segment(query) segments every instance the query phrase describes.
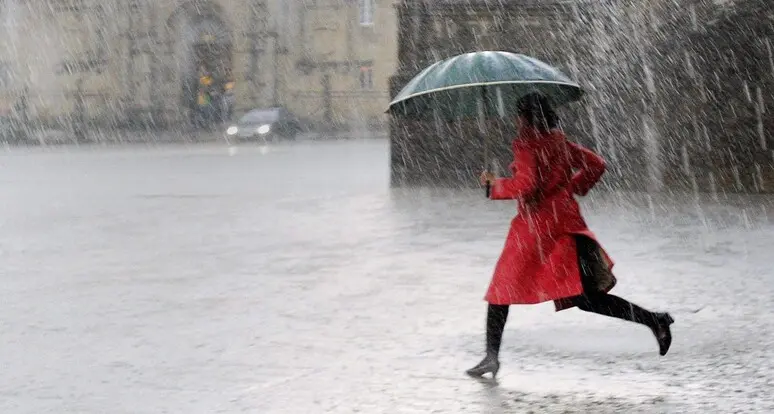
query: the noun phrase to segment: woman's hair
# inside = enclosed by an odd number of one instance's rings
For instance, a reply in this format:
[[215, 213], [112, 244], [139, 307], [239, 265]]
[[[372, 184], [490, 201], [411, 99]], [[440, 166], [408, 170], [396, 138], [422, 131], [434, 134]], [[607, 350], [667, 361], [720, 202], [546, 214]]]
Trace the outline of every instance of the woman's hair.
[[552, 129], [558, 127], [558, 118], [547, 97], [539, 93], [530, 93], [517, 101], [518, 115], [523, 117], [527, 124], [536, 128], [542, 132], [547, 132]]

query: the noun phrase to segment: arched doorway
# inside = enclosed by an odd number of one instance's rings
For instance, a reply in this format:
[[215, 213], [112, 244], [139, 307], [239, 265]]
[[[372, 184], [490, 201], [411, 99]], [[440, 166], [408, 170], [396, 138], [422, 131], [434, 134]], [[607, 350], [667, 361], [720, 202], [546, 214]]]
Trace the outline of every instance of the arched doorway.
[[[220, 109], [219, 102], [227, 83], [233, 79], [233, 61], [232, 34], [228, 24], [224, 19], [220, 6], [210, 1], [193, 0], [185, 3], [177, 8], [167, 20], [167, 34], [170, 41], [172, 60], [173, 83], [179, 88], [179, 107], [185, 118], [190, 122], [195, 123], [202, 110], [199, 100], [200, 93], [206, 93], [211, 101], [210, 110], [215, 112], [208, 122], [214, 122]], [[202, 81], [203, 76], [207, 78], [207, 82]]]

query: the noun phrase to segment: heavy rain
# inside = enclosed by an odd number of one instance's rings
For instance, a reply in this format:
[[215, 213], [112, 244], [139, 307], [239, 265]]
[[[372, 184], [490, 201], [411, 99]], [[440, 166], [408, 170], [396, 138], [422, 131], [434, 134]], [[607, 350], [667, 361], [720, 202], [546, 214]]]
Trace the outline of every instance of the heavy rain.
[[774, 293], [774, 277], [770, 257], [774, 243], [774, 148], [774, 3], [767, 0], [127, 0], [1, 0], [0, 5], [0, 329], [0, 413], [688, 413], [774, 413], [774, 320], [767, 308]]

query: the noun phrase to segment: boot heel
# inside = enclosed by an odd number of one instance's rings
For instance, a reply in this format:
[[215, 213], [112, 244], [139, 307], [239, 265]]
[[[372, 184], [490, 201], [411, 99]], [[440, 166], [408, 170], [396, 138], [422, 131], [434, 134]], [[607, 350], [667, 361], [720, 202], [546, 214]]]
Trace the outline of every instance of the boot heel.
[[500, 363], [495, 357], [491, 357], [487, 356], [478, 364], [474, 367], [466, 371], [466, 374], [470, 376], [475, 378], [479, 378], [487, 373], [491, 373], [494, 379], [498, 372], [500, 367]]

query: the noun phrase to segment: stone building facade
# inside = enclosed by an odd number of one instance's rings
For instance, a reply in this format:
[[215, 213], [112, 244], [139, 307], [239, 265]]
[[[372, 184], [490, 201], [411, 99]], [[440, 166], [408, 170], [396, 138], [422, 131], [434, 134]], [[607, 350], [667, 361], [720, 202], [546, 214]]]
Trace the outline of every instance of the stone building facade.
[[662, 126], [660, 131], [665, 169], [664, 181], [667, 186], [713, 192], [717, 191], [772, 192], [774, 187], [774, 116], [771, 111], [774, 106], [774, 4], [766, 0], [741, 0], [734, 2], [695, 0], [687, 3], [686, 11], [662, 20], [658, 41], [653, 44], [653, 53], [659, 57], [655, 71], [662, 75], [656, 81], [657, 123]]
[[197, 72], [204, 63], [217, 75], [234, 77], [237, 113], [256, 107], [283, 105], [311, 123], [346, 127], [385, 122], [384, 108], [388, 101], [388, 78], [394, 71], [397, 27], [391, 0], [41, 0], [37, 1], [5, 0], [0, 3], [0, 29], [5, 39], [0, 46], [0, 110], [11, 108], [23, 95], [29, 118], [40, 122], [69, 123], [80, 117], [94, 123], [117, 125], [134, 122], [174, 126], [184, 124], [194, 97], [189, 86], [199, 78]]
[[[565, 128], [574, 139], [601, 152], [611, 163], [603, 184], [616, 188], [639, 189], [685, 189], [699, 191], [774, 191], [772, 140], [771, 88], [774, 77], [772, 22], [774, 3], [764, 0], [685, 0], [680, 5], [671, 0], [536, 1], [516, 0], [499, 2], [448, 0], [440, 1], [404, 0], [398, 7], [399, 26], [398, 71], [390, 86], [394, 95], [420, 69], [443, 57], [472, 50], [497, 49], [530, 54], [561, 68], [587, 90], [585, 99], [562, 110]], [[446, 131], [435, 125], [419, 125], [399, 119], [391, 119], [393, 182], [397, 184], [424, 182], [475, 183], [476, 172], [483, 167], [482, 152], [475, 150], [481, 138], [463, 125], [446, 125]], [[487, 132], [499, 147], [500, 165], [507, 165], [509, 153], [507, 134]], [[443, 27], [456, 27], [464, 34], [456, 36]]]

